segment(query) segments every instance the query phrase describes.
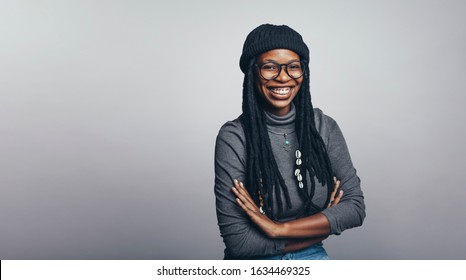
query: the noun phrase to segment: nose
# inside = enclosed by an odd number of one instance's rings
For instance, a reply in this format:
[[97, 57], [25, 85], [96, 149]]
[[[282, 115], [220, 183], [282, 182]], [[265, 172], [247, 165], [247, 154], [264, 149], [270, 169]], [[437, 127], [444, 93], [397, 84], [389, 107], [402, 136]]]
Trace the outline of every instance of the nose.
[[292, 79], [288, 74], [286, 70], [287, 65], [280, 65], [280, 70], [278, 76], [274, 79], [281, 82], [286, 82]]

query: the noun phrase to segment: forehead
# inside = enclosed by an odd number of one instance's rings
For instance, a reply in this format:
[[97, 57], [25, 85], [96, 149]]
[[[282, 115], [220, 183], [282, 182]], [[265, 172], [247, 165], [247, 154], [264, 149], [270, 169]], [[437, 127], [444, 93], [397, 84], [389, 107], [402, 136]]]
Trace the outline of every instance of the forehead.
[[268, 60], [270, 60], [278, 62], [282, 62], [284, 63], [293, 60], [299, 60], [300, 58], [298, 54], [293, 51], [286, 49], [274, 49], [269, 51], [268, 51], [261, 54], [257, 57], [257, 61], [260, 62]]

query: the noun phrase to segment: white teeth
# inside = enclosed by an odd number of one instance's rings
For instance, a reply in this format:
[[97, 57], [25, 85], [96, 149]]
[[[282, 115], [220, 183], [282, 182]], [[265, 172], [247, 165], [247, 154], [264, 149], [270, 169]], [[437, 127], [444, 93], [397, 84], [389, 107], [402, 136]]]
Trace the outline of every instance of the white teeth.
[[289, 88], [291, 87], [285, 87], [281, 88], [275, 87], [277, 88], [270, 88], [270, 90], [276, 94], [283, 95], [285, 95], [289, 93], [291, 89]]

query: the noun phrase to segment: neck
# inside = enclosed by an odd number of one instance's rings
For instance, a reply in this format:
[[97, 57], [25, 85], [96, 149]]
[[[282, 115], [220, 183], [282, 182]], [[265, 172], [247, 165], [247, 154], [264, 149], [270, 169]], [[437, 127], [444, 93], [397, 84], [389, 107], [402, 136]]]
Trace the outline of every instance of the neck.
[[284, 108], [279, 108], [279, 109], [271, 107], [272, 106], [267, 106], [264, 108], [266, 112], [267, 112], [274, 115], [279, 116], [283, 116], [289, 113], [291, 109], [291, 104]]
[[291, 103], [288, 112], [285, 114], [278, 115], [265, 109], [266, 121], [268, 125], [279, 126], [283, 126], [283, 125], [287, 126], [289, 125], [294, 126], [294, 122], [296, 117], [296, 111], [295, 107], [293, 103]]

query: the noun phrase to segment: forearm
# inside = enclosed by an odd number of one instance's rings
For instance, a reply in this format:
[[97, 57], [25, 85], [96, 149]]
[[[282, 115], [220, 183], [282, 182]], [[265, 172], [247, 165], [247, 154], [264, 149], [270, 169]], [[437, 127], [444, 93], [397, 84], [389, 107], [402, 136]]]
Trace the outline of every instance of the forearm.
[[296, 251], [309, 247], [326, 239], [329, 236], [321, 236], [323, 237], [318, 237], [306, 239], [290, 239], [285, 241], [285, 246], [281, 253], [284, 253], [292, 252]]
[[221, 235], [227, 249], [227, 258], [245, 258], [264, 255], [269, 255], [278, 253], [285, 247], [285, 240], [272, 239], [268, 237], [253, 224], [237, 205], [230, 191], [230, 187], [222, 187], [222, 184], [217, 184], [215, 188], [217, 215], [217, 219]]
[[326, 217], [322, 214], [319, 213], [314, 215], [303, 218], [298, 219], [283, 223], [282, 228], [280, 235], [281, 238], [292, 238], [285, 240], [285, 246], [281, 253], [286, 253], [300, 250], [311, 246], [322, 241], [328, 237], [330, 232], [330, 226], [328, 221]]
[[282, 223], [277, 238], [320, 238], [323, 236], [328, 236], [330, 233], [330, 225], [328, 220], [326, 216], [320, 213], [318, 213], [311, 216], [306, 217]]

